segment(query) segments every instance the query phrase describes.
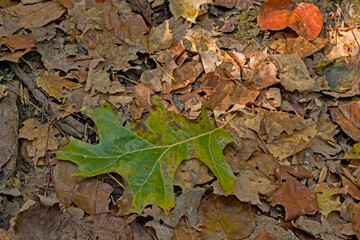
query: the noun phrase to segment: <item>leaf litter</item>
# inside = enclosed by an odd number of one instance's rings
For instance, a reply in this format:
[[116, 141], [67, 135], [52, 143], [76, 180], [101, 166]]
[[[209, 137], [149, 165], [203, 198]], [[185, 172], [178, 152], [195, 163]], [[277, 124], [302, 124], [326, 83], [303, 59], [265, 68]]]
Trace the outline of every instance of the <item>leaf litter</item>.
[[[16, 154], [6, 152], [7, 159], [1, 160], [2, 182], [0, 186], [0, 239], [26, 239], [30, 237], [60, 239], [76, 237], [83, 239], [267, 239], [347, 239], [359, 236], [360, 163], [359, 158], [360, 121], [359, 116], [359, 44], [360, 34], [356, 2], [349, 6], [324, 0], [315, 3], [271, 0], [257, 2], [252, 0], [232, 1], [144, 0], [128, 1], [23, 1], [19, 3], [8, 1], [0, 4], [0, 83], [4, 92], [0, 98], [0, 110], [19, 103], [21, 127], [12, 131], [21, 139], [21, 158], [14, 162]], [[4, 151], [18, 146], [14, 141], [0, 145]], [[54, 219], [53, 224], [47, 225], [42, 219]], [[20, 84], [20, 88], [13, 88], [13, 82]]]

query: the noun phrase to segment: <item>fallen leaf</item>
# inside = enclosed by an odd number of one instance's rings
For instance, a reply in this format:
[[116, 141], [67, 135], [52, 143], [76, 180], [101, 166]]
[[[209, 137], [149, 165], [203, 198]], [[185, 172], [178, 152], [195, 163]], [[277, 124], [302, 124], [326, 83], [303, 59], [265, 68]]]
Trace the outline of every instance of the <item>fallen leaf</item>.
[[27, 155], [31, 158], [33, 163], [36, 164], [40, 157], [44, 157], [48, 150], [57, 150], [59, 142], [56, 136], [59, 132], [53, 125], [49, 126], [49, 124], [42, 124], [35, 119], [28, 119], [23, 122], [23, 127], [19, 131], [19, 138], [23, 138], [31, 141], [27, 146], [26, 151]]
[[[174, 234], [174, 229], [178, 224], [180, 220], [185, 215], [189, 225], [189, 226], [193, 227], [197, 224], [198, 220], [198, 209], [200, 205], [201, 198], [205, 191], [206, 190], [198, 188], [194, 189], [183, 191], [179, 197], [175, 197], [175, 206], [169, 213], [165, 213], [160, 207], [154, 206], [150, 209], [146, 209], [142, 215], [147, 216], [153, 217], [155, 219], [149, 222], [144, 226], [152, 226], [155, 230], [160, 240], [161, 239], [172, 239]], [[165, 225], [165, 231], [167, 232], [166, 237], [161, 237]]]
[[199, 210], [199, 217], [200, 221], [199, 224], [202, 239], [214, 239], [215, 235], [217, 239], [241, 239], [250, 235], [254, 228], [255, 224], [254, 214], [248, 203], [241, 202], [233, 196], [228, 196], [228, 197], [212, 195], [208, 199], [204, 198], [201, 203]]
[[339, 124], [339, 125], [344, 132], [350, 137], [355, 140], [355, 141], [360, 142], [360, 129], [353, 125], [350, 120], [349, 120], [344, 116], [339, 108], [330, 108], [330, 113], [333, 120], [334, 121]]
[[274, 63], [271, 62], [268, 54], [267, 51], [263, 51], [258, 54], [251, 57], [250, 60], [249, 64], [248, 64], [250, 69], [246, 69], [246, 68], [243, 69], [246, 75], [250, 81], [254, 83], [254, 88], [258, 90], [261, 90], [276, 84], [280, 82], [281, 81], [277, 78], [278, 72], [278, 70]]
[[321, 13], [318, 7], [310, 3], [299, 3], [292, 12], [289, 21], [289, 27], [293, 29], [299, 36], [302, 36], [310, 40], [313, 40], [318, 37], [322, 29], [323, 23], [323, 18]]
[[279, 70], [279, 77], [281, 83], [287, 91], [293, 92], [297, 90], [301, 93], [305, 93], [317, 91], [326, 89], [328, 87], [323, 85], [325, 84], [318, 78], [314, 78], [310, 77], [309, 72], [305, 64], [297, 53], [294, 54], [278, 55], [271, 56], [274, 62]]
[[353, 145], [353, 149], [351, 149], [351, 151], [345, 154], [344, 157], [345, 158], [356, 159], [360, 159], [360, 143], [357, 143]]
[[84, 178], [80, 176], [76, 176], [72, 175], [78, 173], [78, 169], [76, 165], [70, 162], [64, 161], [59, 161], [55, 167], [53, 171], [53, 175], [54, 187], [58, 197], [65, 206], [68, 207], [72, 204], [72, 191]]
[[148, 53], [152, 53], [161, 50], [167, 49], [172, 46], [173, 40], [173, 34], [169, 27], [169, 21], [167, 20], [163, 22], [163, 23], [156, 27], [151, 28], [149, 34], [145, 36], [144, 40], [143, 38], [143, 43]]
[[349, 203], [347, 207], [348, 209], [349, 214], [351, 218], [351, 220], [353, 224], [353, 226], [356, 232], [356, 236], [359, 240], [360, 236], [360, 205], [355, 203]]
[[356, 74], [357, 70], [356, 69], [352, 69], [347, 66], [344, 61], [339, 60], [332, 64], [330, 64], [318, 71], [317, 72], [319, 76], [325, 76], [331, 91], [338, 92], [343, 93], [341, 92], [346, 92], [352, 88], [352, 84], [350, 84], [354, 81]]
[[265, 229], [261, 231], [254, 239], [255, 240], [276, 240], [276, 238], [270, 236], [268, 232]]
[[170, 5], [169, 5], [171, 13], [172, 13], [176, 20], [180, 17], [182, 17], [187, 20], [193, 23], [195, 23], [198, 15], [200, 11], [200, 7], [202, 4], [211, 3], [211, 1], [209, 0], [201, 0], [197, 1], [187, 0], [170, 0]]
[[113, 191], [113, 189], [108, 183], [101, 182], [96, 179], [83, 179], [78, 185], [73, 188], [71, 196], [72, 201], [80, 208], [89, 214], [97, 214], [106, 213], [109, 211], [110, 195]]
[[58, 19], [66, 10], [58, 1], [49, 1], [45, 2], [41, 2], [29, 5], [25, 5], [22, 3], [6, 8], [1, 11], [5, 14], [3, 17], [5, 20], [4, 25], [9, 32], [12, 33], [16, 32], [18, 29], [23, 28], [41, 27], [45, 25], [54, 20]]
[[354, 125], [358, 128], [360, 128], [360, 101], [353, 101], [351, 102], [339, 105], [339, 108], [342, 114]]
[[36, 79], [37, 86], [44, 90], [47, 93], [59, 101], [63, 98], [63, 94], [62, 92], [63, 88], [65, 88], [69, 90], [73, 90], [81, 87], [81, 84], [76, 83], [69, 80], [61, 77], [59, 76], [59, 72], [54, 73], [50, 73], [47, 71], [45, 71], [44, 74]]
[[23, 50], [36, 47], [36, 42], [34, 36], [30, 34], [26, 34], [22, 35], [14, 35], [10, 38], [4, 38], [6, 37], [0, 38], [0, 46], [4, 44], [6, 46], [10, 49], [12, 53], [13, 53], [18, 50]]
[[0, 85], [0, 100], [8, 95], [7, 87], [5, 85], [1, 84]]
[[173, 239], [192, 240], [197, 239], [201, 239], [200, 232], [191, 227], [189, 227], [189, 224], [186, 218], [184, 216], [180, 221], [179, 223], [174, 230], [174, 235]]
[[219, 88], [221, 79], [219, 74], [213, 73], [207, 73], [209, 74], [204, 74], [199, 80], [201, 84], [200, 87], [200, 89], [204, 92], [209, 96], [210, 96], [216, 92]]
[[220, 29], [220, 31], [226, 33], [233, 32], [235, 30], [235, 26], [230, 20], [226, 20], [223, 25]]
[[268, 196], [276, 190], [274, 182], [269, 179], [262, 176], [256, 175], [253, 171], [249, 170], [241, 170], [234, 184], [233, 192], [236, 197], [241, 201], [245, 202], [249, 202], [254, 205], [261, 204], [259, 194], [263, 196]]
[[353, 55], [353, 50], [358, 46], [355, 40], [360, 38], [360, 30], [356, 28], [352, 29], [352, 30], [348, 29], [342, 30], [338, 30], [338, 33], [331, 36], [330, 43], [324, 50], [324, 52], [327, 58], [331, 60], [332, 59], [337, 59], [343, 57], [347, 57]]
[[298, 53], [301, 58], [304, 58], [310, 56], [324, 48], [328, 43], [328, 40], [323, 38], [319, 38], [313, 41], [314, 43], [311, 42], [305, 38], [300, 36], [301, 37], [293, 38], [287, 38], [275, 40], [269, 43], [269, 47], [277, 52], [281, 54], [289, 54]]
[[284, 206], [286, 213], [285, 221], [289, 221], [298, 217], [304, 214], [308, 214], [313, 215], [319, 210], [316, 195], [313, 193], [305, 186], [292, 176], [281, 166], [279, 166], [276, 171], [277, 176], [278, 180], [278, 188], [275, 193], [271, 195], [268, 199], [272, 206], [279, 204]]
[[322, 15], [320, 11], [315, 5], [308, 3], [301, 3], [296, 5], [290, 0], [268, 0], [261, 5], [258, 17], [258, 23], [263, 30], [281, 30], [289, 26], [299, 35], [311, 40], [315, 39], [321, 31], [323, 23], [323, 19]]
[[[135, 132], [130, 131], [130, 126], [122, 127], [117, 118], [111, 110], [109, 105], [105, 104], [95, 110], [90, 110], [86, 113], [93, 118], [99, 129], [100, 144], [92, 145], [73, 138], [70, 139], [70, 144], [58, 151], [57, 155], [59, 159], [69, 160], [78, 164], [81, 176], [92, 176], [111, 171], [115, 171], [125, 178], [129, 185], [129, 197], [122, 200], [125, 204], [129, 204], [130, 211], [139, 213], [149, 204], [155, 204], [167, 211], [174, 206], [173, 180], [176, 169], [182, 160], [193, 158], [198, 158], [208, 166], [219, 180], [226, 192], [231, 192], [235, 178], [221, 151], [233, 138], [221, 128], [214, 128], [209, 121], [204, 108], [200, 118], [190, 124], [184, 117], [167, 111], [158, 99], [154, 99], [157, 108], [152, 111], [144, 126], [140, 125], [134, 129]], [[103, 159], [99, 162], [99, 156]], [[157, 194], [153, 194], [155, 188]], [[183, 130], [178, 132], [179, 127]]]
[[228, 8], [230, 9], [234, 7], [235, 7], [236, 1], [237, 0], [215, 0], [215, 5]]
[[182, 162], [179, 166], [175, 173], [174, 181], [174, 185], [176, 185], [181, 187], [183, 191], [195, 188], [197, 185], [201, 185], [211, 181], [214, 177], [209, 173], [209, 169], [205, 164], [200, 161], [196, 159], [190, 159], [192, 160], [187, 160]]
[[360, 191], [357, 186], [354, 185], [351, 181], [346, 178], [347, 177], [342, 176], [341, 178], [343, 186], [343, 187], [347, 187], [347, 191], [350, 195], [352, 197], [357, 200], [360, 200]]
[[340, 211], [341, 205], [343, 203], [341, 203], [339, 194], [341, 193], [341, 189], [339, 188], [331, 188], [324, 183], [320, 183], [322, 184], [316, 184], [314, 190], [316, 194], [319, 206], [320, 212], [326, 217], [333, 211]]

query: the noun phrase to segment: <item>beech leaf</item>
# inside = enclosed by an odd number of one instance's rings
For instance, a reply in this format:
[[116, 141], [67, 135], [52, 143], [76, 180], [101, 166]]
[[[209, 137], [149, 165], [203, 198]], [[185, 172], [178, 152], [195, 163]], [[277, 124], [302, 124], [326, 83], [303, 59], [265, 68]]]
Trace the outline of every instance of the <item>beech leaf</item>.
[[111, 109], [110, 105], [106, 103], [99, 108], [87, 111], [87, 115], [93, 118], [98, 129], [100, 141], [96, 146], [70, 137], [70, 144], [56, 152], [59, 159], [71, 161], [78, 165], [80, 171], [79, 175], [88, 177], [110, 172], [116, 172], [126, 179], [129, 193], [121, 200], [125, 203], [130, 203], [130, 212], [140, 213], [148, 204], [155, 204], [167, 211], [175, 206], [173, 185], [174, 175], [180, 163], [185, 159], [197, 158], [209, 167], [227, 193], [231, 193], [236, 178], [222, 153], [223, 147], [234, 139], [222, 127], [216, 128], [211, 124], [204, 108], [198, 119], [191, 121], [180, 115], [175, 114], [166, 110], [159, 100], [154, 98], [156, 108], [152, 110], [145, 123], [129, 124], [123, 127]]

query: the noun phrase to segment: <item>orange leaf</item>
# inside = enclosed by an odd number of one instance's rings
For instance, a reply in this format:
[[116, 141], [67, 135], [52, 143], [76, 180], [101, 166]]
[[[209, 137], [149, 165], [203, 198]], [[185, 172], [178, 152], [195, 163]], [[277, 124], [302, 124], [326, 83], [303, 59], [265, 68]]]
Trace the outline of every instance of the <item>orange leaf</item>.
[[296, 5], [290, 0], [268, 0], [261, 5], [258, 17], [258, 23], [263, 30], [280, 30], [289, 27], [293, 29], [297, 34], [311, 40], [315, 39], [320, 33], [322, 28], [323, 20], [320, 10], [315, 5], [308, 3], [301, 3]]
[[292, 9], [293, 9], [293, 4], [291, 0], [268, 0], [261, 5], [258, 17], [258, 23], [262, 29], [263, 30], [281, 30], [287, 27], [288, 27]]
[[323, 18], [321, 13], [318, 7], [312, 4], [308, 3], [299, 3], [291, 14], [289, 26], [300, 36], [303, 36], [309, 40], [313, 40], [318, 36], [321, 31], [323, 23]]

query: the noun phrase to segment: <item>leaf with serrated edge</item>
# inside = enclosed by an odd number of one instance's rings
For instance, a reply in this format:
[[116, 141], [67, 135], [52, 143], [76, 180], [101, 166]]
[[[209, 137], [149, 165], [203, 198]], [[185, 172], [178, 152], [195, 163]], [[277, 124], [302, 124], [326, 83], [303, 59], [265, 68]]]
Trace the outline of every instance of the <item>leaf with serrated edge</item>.
[[87, 115], [93, 118], [98, 129], [100, 141], [96, 146], [71, 138], [69, 145], [56, 152], [59, 159], [72, 161], [77, 164], [82, 176], [93, 176], [114, 171], [126, 179], [129, 186], [130, 200], [132, 204], [131, 212], [140, 213], [148, 204], [155, 204], [167, 211], [174, 206], [174, 199], [173, 182], [175, 172], [182, 160], [197, 158], [206, 164], [214, 174], [226, 192], [231, 193], [236, 178], [221, 152], [226, 145], [234, 139], [222, 127], [216, 128], [211, 124], [204, 108], [199, 118], [194, 121], [190, 121], [183, 116], [167, 111], [158, 99], [154, 97], [155, 108], [150, 114], [146, 121], [145, 126], [138, 124], [132, 130], [129, 124], [123, 127], [111, 109], [110, 105], [106, 103], [99, 108], [87, 111]]

